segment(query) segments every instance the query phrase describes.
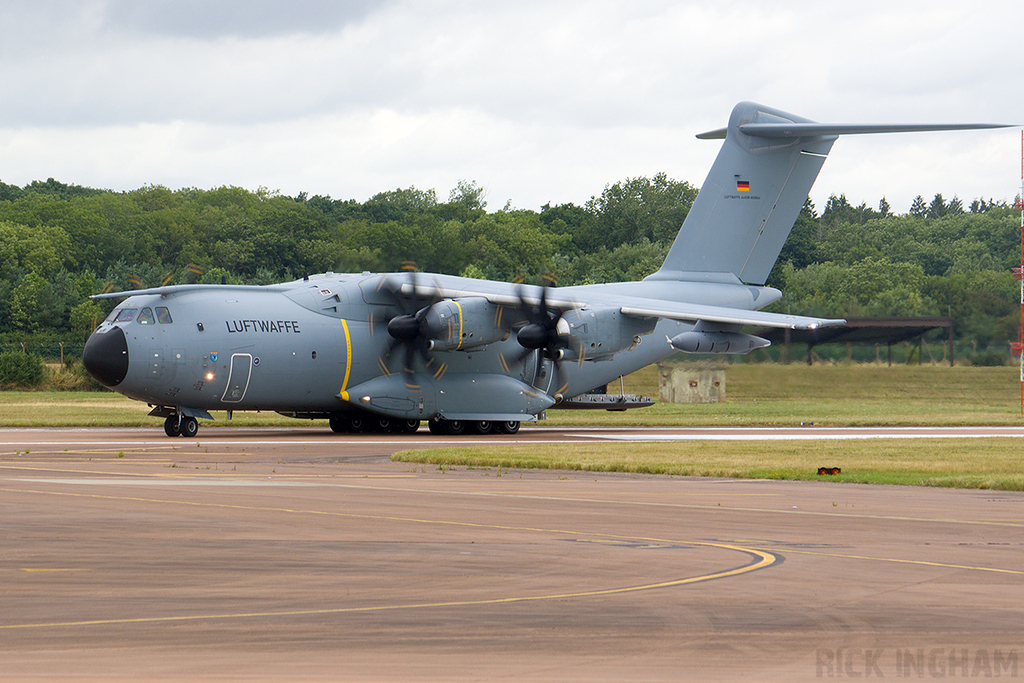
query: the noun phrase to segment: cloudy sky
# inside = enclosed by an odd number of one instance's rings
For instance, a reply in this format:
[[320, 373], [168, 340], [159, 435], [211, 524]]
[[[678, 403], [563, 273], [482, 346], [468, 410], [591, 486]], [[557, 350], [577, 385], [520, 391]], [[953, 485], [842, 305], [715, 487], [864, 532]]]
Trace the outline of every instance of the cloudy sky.
[[[538, 208], [545, 203], [584, 202], [613, 181], [660, 172], [700, 185], [721, 143], [695, 140], [694, 134], [724, 126], [736, 101], [753, 100], [821, 122], [1024, 122], [1020, 0], [837, 2], [827, 0], [745, 3], [626, 0], [519, 0], [512, 2], [453, 0], [4, 0], [0, 10], [0, 181], [20, 185], [50, 176], [65, 182], [125, 191], [150, 183], [176, 188], [231, 185], [363, 200], [378, 192], [399, 187], [435, 188], [442, 200], [461, 178], [484, 186], [489, 208]], [[820, 209], [831, 192], [874, 206], [884, 194], [895, 210], [906, 211], [915, 195], [1012, 200], [1020, 186], [1020, 130], [848, 137], [838, 140], [811, 195]]]

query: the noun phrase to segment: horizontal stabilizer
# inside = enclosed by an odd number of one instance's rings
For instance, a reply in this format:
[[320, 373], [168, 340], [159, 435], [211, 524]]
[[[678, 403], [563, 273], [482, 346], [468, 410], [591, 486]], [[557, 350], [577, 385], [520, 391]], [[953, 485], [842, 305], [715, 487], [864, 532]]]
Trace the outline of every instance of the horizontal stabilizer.
[[[788, 122], [790, 123], [753, 123], [743, 124], [738, 127], [739, 132], [749, 136], [765, 138], [793, 138], [819, 136], [824, 137], [858, 134], [949, 131], [990, 129], [1012, 127], [1012, 124], [973, 123], [969, 124], [833, 124]], [[728, 128], [723, 128], [696, 135], [700, 139], [726, 139]]]

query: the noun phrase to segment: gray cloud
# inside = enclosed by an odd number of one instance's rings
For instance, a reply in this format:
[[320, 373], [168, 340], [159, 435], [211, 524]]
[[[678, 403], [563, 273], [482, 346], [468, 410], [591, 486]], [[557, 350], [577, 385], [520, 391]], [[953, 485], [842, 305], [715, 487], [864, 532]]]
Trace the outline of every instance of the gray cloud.
[[104, 24], [116, 33], [124, 29], [157, 35], [205, 39], [225, 37], [260, 38], [292, 34], [316, 34], [331, 33], [364, 19], [372, 11], [381, 7], [383, 3], [373, 0], [291, 0], [284, 2], [277, 0], [148, 0], [107, 0], [103, 5], [102, 15]]
[[[700, 184], [718, 146], [692, 140], [692, 134], [723, 125], [734, 102], [750, 99], [819, 120], [844, 122], [1002, 120], [1018, 117], [1013, 24], [1002, 19], [1016, 0], [991, 0], [983, 9], [948, 0], [922, 5], [865, 0], [853, 14], [844, 6], [807, 0], [737, 6], [699, 2], [584, 0], [521, 0], [515, 4], [443, 0], [392, 0], [388, 2], [168, 2], [7, 0], [0, 7], [0, 178], [60, 177], [68, 181], [123, 189], [145, 182], [194, 185], [234, 183], [352, 196], [412, 184], [447, 191], [459, 178], [476, 179], [490, 189], [494, 204], [539, 205], [547, 201], [583, 201], [609, 181], [661, 171]], [[819, 205], [831, 190], [873, 204], [899, 182], [899, 192], [1002, 196], [1008, 192], [937, 186], [938, 179], [958, 173], [983, 187], [980, 156], [967, 149], [982, 133], [955, 137], [954, 151], [913, 147], [914, 137], [889, 136], [877, 143], [842, 139], [813, 192]]]

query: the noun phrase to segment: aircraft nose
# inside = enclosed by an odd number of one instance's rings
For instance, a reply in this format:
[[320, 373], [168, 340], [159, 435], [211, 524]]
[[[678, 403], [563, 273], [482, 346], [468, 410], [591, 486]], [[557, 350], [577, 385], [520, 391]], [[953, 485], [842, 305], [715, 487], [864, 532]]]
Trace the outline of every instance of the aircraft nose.
[[92, 333], [85, 346], [82, 357], [83, 365], [92, 377], [105, 386], [112, 388], [121, 383], [127, 375], [129, 361], [127, 340], [123, 332], [119, 327], [113, 327], [105, 331]]

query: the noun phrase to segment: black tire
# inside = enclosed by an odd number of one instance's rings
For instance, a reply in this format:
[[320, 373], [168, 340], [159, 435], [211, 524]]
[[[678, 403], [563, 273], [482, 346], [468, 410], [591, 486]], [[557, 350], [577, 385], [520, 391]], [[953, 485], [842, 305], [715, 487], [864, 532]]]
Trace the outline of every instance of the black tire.
[[347, 433], [350, 431], [349, 426], [349, 420], [343, 415], [331, 415], [329, 419], [329, 424], [333, 433]]
[[512, 420], [513, 421], [504, 421], [497, 424], [497, 429], [499, 433], [506, 434], [516, 434], [520, 428], [520, 422]]
[[394, 421], [390, 418], [385, 416], [377, 416], [368, 421], [368, 422], [366, 431], [370, 431], [374, 433], [388, 433], [391, 429]]
[[177, 415], [173, 415], [165, 419], [164, 428], [165, 432], [168, 437], [177, 437], [181, 435], [181, 431], [180, 427], [179, 418]]
[[411, 434], [417, 432], [420, 426], [420, 421], [415, 419], [407, 419], [409, 420], [404, 420], [397, 423], [399, 433], [404, 433]]
[[198, 420], [196, 418], [189, 416], [181, 418], [181, 436], [188, 438], [193, 438], [198, 434], [199, 428]]
[[428, 423], [428, 428], [431, 434], [438, 435], [443, 435], [447, 434], [446, 428], [447, 422], [439, 419], [431, 419]]
[[467, 422], [460, 420], [448, 420], [446, 428], [446, 434], [458, 436], [466, 432]]
[[495, 422], [487, 421], [474, 421], [469, 424], [469, 430], [475, 434], [482, 435], [492, 433], [496, 428]]
[[366, 420], [360, 415], [352, 415], [347, 418], [348, 431], [352, 433], [358, 433], [363, 431], [366, 427]]

